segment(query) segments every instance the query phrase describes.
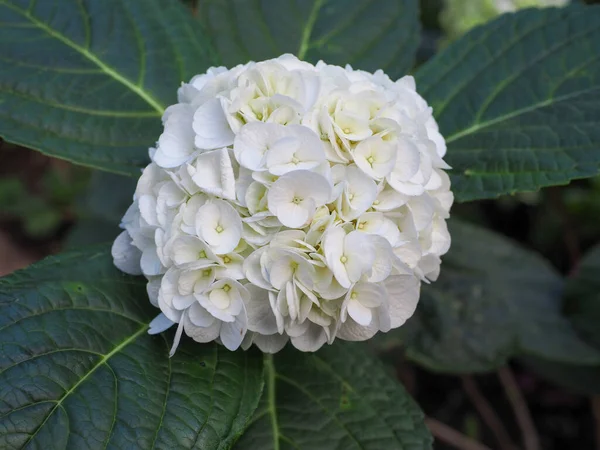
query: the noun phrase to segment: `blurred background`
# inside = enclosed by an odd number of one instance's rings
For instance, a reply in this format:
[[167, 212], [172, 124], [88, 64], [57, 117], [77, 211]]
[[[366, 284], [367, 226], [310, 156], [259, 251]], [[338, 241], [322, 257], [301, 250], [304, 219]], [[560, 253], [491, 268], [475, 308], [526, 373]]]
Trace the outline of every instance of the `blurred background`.
[[[431, 420], [430, 425], [437, 438], [435, 449], [483, 450], [487, 449], [568, 450], [600, 449], [600, 398], [581, 393], [584, 383], [600, 383], [600, 375], [585, 373], [578, 378], [573, 370], [561, 372], [561, 367], [548, 367], [529, 359], [512, 361], [510, 370], [475, 376], [452, 376], [430, 372], [406, 360], [401, 348], [384, 349], [382, 355]], [[133, 179], [89, 170], [0, 140], [0, 275], [8, 274], [48, 255], [84, 244], [109, 241], [117, 235], [120, 218], [130, 203], [135, 184]], [[497, 231], [542, 254], [564, 275], [576, 272], [582, 253], [600, 241], [600, 178], [576, 181], [567, 186], [486, 201], [455, 205], [452, 215]], [[423, 34], [418, 59], [421, 64], [473, 26], [492, 19], [502, 12], [494, 4], [507, 4], [506, 0], [421, 0]], [[544, 3], [561, 3], [561, 0], [513, 0], [513, 4], [524, 7]], [[195, 0], [186, 0], [191, 14], [195, 14]]]

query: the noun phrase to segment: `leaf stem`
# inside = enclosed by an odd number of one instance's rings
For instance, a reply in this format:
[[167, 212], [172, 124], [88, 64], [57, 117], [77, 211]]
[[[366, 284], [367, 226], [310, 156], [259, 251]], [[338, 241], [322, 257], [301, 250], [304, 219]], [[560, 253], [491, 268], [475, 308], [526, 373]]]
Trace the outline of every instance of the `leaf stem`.
[[265, 354], [264, 359], [265, 374], [267, 387], [267, 395], [269, 412], [271, 417], [272, 430], [273, 434], [273, 450], [279, 450], [280, 448], [279, 442], [280, 442], [279, 430], [276, 405], [275, 369], [273, 361], [273, 354]]
[[310, 46], [310, 40], [312, 32], [320, 10], [325, 0], [315, 0], [309, 16], [307, 20], [306, 24], [303, 30], [302, 37], [297, 55], [298, 59], [304, 59], [308, 50]]
[[491, 450], [490, 448], [468, 437], [445, 424], [433, 418], [428, 417], [424, 419], [427, 426], [435, 438], [461, 450]]
[[541, 450], [539, 437], [528, 407], [522, 395], [511, 369], [507, 367], [503, 367], [498, 370], [498, 376], [502, 384], [506, 394], [513, 409], [518, 424], [521, 430], [524, 445], [526, 450]]
[[513, 442], [505, 426], [483, 394], [478, 387], [476, 382], [472, 376], [465, 375], [461, 377], [463, 388], [465, 392], [488, 427], [492, 432], [499, 446], [499, 450], [514, 450], [518, 448]]

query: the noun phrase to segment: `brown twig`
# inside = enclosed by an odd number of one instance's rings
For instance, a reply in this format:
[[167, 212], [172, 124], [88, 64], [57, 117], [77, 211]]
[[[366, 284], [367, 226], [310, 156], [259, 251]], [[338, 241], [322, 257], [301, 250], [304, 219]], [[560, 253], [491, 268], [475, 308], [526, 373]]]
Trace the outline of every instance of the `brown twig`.
[[435, 419], [427, 417], [429, 418], [425, 418], [425, 422], [433, 436], [437, 439], [446, 443], [460, 450], [491, 450], [490, 448], [468, 437], [445, 424]]
[[590, 400], [595, 423], [596, 447], [599, 450], [600, 450], [600, 395], [595, 395], [597, 396], [592, 396]]
[[463, 388], [465, 392], [485, 423], [492, 432], [499, 446], [499, 450], [514, 450], [518, 448], [511, 438], [506, 428], [490, 404], [479, 389], [476, 382], [472, 376], [465, 375], [461, 377]]
[[528, 407], [522, 395], [512, 372], [508, 367], [503, 367], [498, 370], [498, 375], [506, 394], [515, 414], [516, 419], [521, 431], [523, 438], [523, 443], [526, 450], [541, 450], [539, 437], [537, 432]]

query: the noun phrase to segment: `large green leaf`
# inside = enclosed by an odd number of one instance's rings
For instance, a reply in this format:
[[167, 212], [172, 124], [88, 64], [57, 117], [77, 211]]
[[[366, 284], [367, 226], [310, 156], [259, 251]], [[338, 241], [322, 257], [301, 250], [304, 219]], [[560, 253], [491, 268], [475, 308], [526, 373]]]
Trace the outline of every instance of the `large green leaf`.
[[436, 282], [422, 288], [421, 299], [415, 316], [405, 325], [404, 336], [409, 357], [432, 369], [447, 372], [469, 372], [490, 370], [504, 363], [508, 357], [523, 353], [567, 363], [592, 365], [600, 362], [600, 353], [582, 341], [569, 321], [561, 313], [563, 280], [545, 260], [505, 238], [480, 228], [451, 220], [452, 249], [443, 259], [441, 276]]
[[250, 426], [235, 446], [235, 450], [282, 450], [286, 449], [309, 450], [392, 450], [423, 450], [431, 448], [431, 438], [423, 422], [423, 413], [398, 383], [388, 376], [383, 365], [367, 352], [362, 344], [337, 342], [333, 346], [324, 348], [315, 354], [300, 353], [290, 347], [272, 357], [266, 356], [265, 366], [266, 376], [265, 392]]
[[535, 190], [545, 186], [565, 184], [573, 179], [591, 176], [600, 171], [600, 60], [597, 46], [600, 41], [600, 6], [580, 6], [561, 9], [529, 10], [504, 16], [467, 34], [421, 68], [416, 75], [418, 90], [430, 103], [448, 144], [447, 162], [454, 168], [451, 174], [456, 198], [461, 201], [495, 197], [502, 194]]
[[[600, 351], [600, 244], [588, 252], [581, 262], [575, 274], [568, 280], [565, 292], [566, 314], [583, 337], [588, 342]], [[559, 364], [555, 362], [537, 358], [525, 360], [527, 364], [542, 375], [557, 383], [579, 392], [596, 395], [600, 395], [600, 363], [590, 367]]]
[[161, 131], [160, 117], [165, 107], [176, 101], [176, 91], [181, 82], [205, 70], [212, 62], [208, 42], [183, 5], [173, 0], [146, 0], [142, 3], [134, 0], [0, 0], [0, 135], [6, 139], [77, 163], [125, 174], [139, 175], [139, 168], [148, 163], [147, 149], [155, 143]]
[[104, 245], [85, 251], [75, 251], [54, 257], [0, 280], [0, 448], [77, 449], [130, 448], [187, 449], [228, 449], [243, 431], [258, 403], [263, 384], [262, 361], [258, 352], [230, 352], [218, 345], [202, 345], [186, 340], [172, 359], [168, 358], [171, 337], [147, 335], [148, 322], [157, 311], [149, 305], [142, 280], [125, 275], [113, 268], [109, 250]]
[[565, 293], [567, 314], [577, 329], [581, 332], [584, 337], [596, 347], [600, 349], [600, 244], [587, 253], [577, 269], [577, 272], [568, 280], [566, 292]]
[[589, 395], [600, 395], [600, 365], [590, 366], [573, 365], [558, 363], [541, 358], [531, 357], [522, 358], [518, 361], [543, 378], [577, 393]]
[[411, 68], [419, 42], [418, 0], [204, 0], [199, 3], [199, 13], [214, 40], [215, 46], [224, 63], [229, 66], [253, 60], [265, 60], [286, 53], [296, 54], [300, 58], [312, 62], [322, 59], [328, 63], [342, 65], [350, 64], [357, 68], [372, 71], [383, 68], [392, 78], [402, 77]]
[[70, 230], [65, 244], [67, 248], [78, 248], [83, 245], [87, 245], [113, 241], [121, 231], [119, 224], [124, 213], [131, 204], [136, 185], [136, 180], [132, 178], [107, 172], [93, 171], [87, 189], [76, 201], [76, 212], [77, 220], [75, 224]]

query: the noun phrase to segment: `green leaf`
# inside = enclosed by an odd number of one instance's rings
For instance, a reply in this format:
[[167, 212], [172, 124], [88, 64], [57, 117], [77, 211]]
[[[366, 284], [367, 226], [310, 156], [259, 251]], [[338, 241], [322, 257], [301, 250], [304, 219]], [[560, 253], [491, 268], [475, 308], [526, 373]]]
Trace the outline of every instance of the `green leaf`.
[[529, 354], [560, 362], [590, 365], [600, 363], [600, 353], [582, 341], [568, 320], [561, 314], [563, 282], [558, 273], [542, 258], [499, 235], [452, 219], [449, 223], [453, 247], [443, 259], [440, 279], [422, 289], [421, 299], [416, 313], [405, 326], [405, 343], [409, 357], [433, 370], [462, 373], [491, 370], [505, 363], [506, 359], [517, 354]]
[[412, 66], [419, 41], [418, 0], [206, 0], [199, 3], [199, 14], [214, 40], [215, 46], [224, 64], [230, 66], [253, 60], [258, 61], [273, 58], [285, 53], [295, 54], [300, 58], [314, 63], [321, 59], [330, 64], [344, 65], [350, 64], [355, 68], [372, 71], [383, 68], [393, 79], [405, 75]]
[[77, 200], [77, 222], [69, 232], [66, 242], [67, 248], [77, 248], [81, 246], [113, 241], [121, 231], [119, 225], [124, 213], [131, 204], [137, 181], [131, 178], [106, 172], [94, 171], [91, 175], [90, 181], [86, 191]]
[[587, 253], [576, 270], [576, 273], [568, 280], [567, 287], [565, 294], [567, 314], [575, 326], [587, 340], [593, 344], [596, 348], [600, 349], [600, 244]]
[[143, 280], [125, 275], [113, 267], [109, 249], [104, 245], [49, 258], [0, 281], [0, 448], [81, 449], [127, 448], [228, 449], [243, 431], [258, 403], [263, 383], [261, 358], [258, 352], [230, 352], [218, 345], [201, 345], [186, 339], [172, 359], [168, 357], [171, 338], [147, 335], [148, 322], [158, 311], [148, 303]]
[[591, 395], [600, 395], [600, 365], [592, 366], [583, 366], [563, 364], [550, 361], [540, 358], [528, 357], [519, 359], [519, 362], [536, 373], [541, 377], [563, 387], [580, 394]]
[[136, 0], [0, 0], [0, 65], [0, 135], [7, 140], [80, 164], [120, 173], [138, 176], [140, 168], [148, 163], [147, 147], [154, 145], [161, 132], [161, 116], [165, 107], [175, 102], [177, 86], [214, 63], [206, 39], [181, 2], [168, 0], [145, 0], [143, 6]]
[[475, 29], [424, 65], [417, 73], [417, 88], [430, 104], [448, 144], [447, 162], [453, 167], [451, 174], [454, 192], [458, 201], [498, 197], [502, 194], [536, 190], [545, 186], [565, 184], [573, 179], [594, 176], [600, 169], [600, 61], [596, 46], [600, 39], [600, 6], [578, 6], [557, 9], [531, 9], [503, 16], [487, 25]]
[[236, 450], [275, 450], [292, 449], [305, 450], [355, 449], [374, 450], [387, 449], [420, 450], [431, 448], [431, 438], [424, 424], [422, 412], [399, 384], [388, 376], [381, 362], [367, 352], [362, 344], [337, 342], [332, 346], [325, 347], [315, 354], [299, 352], [289, 347], [274, 356], [265, 356], [266, 385], [263, 397], [250, 426], [235, 446]]
[[[568, 279], [565, 292], [566, 314], [583, 338], [600, 352], [600, 244], [587, 253], [581, 262], [574, 275]], [[561, 364], [551, 361], [537, 358], [535, 359], [528, 359], [524, 362], [541, 375], [556, 383], [571, 389], [575, 391], [591, 395], [600, 395], [600, 362], [593, 366], [578, 366]]]

